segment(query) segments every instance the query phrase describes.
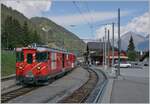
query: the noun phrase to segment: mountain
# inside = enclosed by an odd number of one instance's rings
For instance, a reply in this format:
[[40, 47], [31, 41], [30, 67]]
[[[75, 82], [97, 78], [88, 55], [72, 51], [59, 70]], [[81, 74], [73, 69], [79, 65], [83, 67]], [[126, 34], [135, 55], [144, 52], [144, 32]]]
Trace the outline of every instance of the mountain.
[[142, 51], [148, 51], [149, 49], [149, 36], [148, 34], [145, 38], [145, 40], [141, 42], [137, 45], [138, 50], [142, 50], [140, 51], [144, 50]]
[[[63, 27], [48, 19], [43, 17], [34, 17], [30, 19], [25, 16], [21, 13], [16, 10], [14, 10], [10, 7], [4, 6], [6, 5], [1, 4], [1, 22], [2, 28], [5, 25], [4, 22], [8, 16], [10, 16], [15, 19], [18, 20], [21, 25], [25, 24], [24, 23], [24, 21], [26, 21], [28, 25], [30, 30], [36, 30], [39, 35], [40, 33], [40, 35], [42, 42], [42, 43], [47, 44], [51, 47], [56, 48], [64, 48], [71, 51], [78, 51], [76, 50], [83, 52], [85, 48], [86, 44], [78, 37], [74, 34]], [[3, 28], [2, 29], [3, 31]]]
[[1, 25], [5, 24], [4, 23], [4, 22], [8, 16], [12, 16], [10, 17], [17, 19], [22, 26], [24, 23], [25, 20], [28, 24], [29, 26], [29, 28], [34, 29], [35, 29], [36, 26], [34, 25], [33, 24], [28, 18], [21, 13], [16, 10], [15, 10], [10, 7], [8, 7], [3, 4], [1, 4]]
[[144, 41], [139, 43], [137, 46], [138, 50], [143, 51], [148, 51], [149, 49], [149, 40], [148, 39]]
[[34, 25], [38, 26], [38, 28], [40, 32], [40, 34], [41, 34], [45, 33], [45, 37], [43, 37], [43, 40], [47, 42], [50, 46], [51, 43], [55, 43], [57, 46], [61, 47], [63, 46], [68, 49], [73, 50], [77, 50], [75, 49], [82, 50], [83, 50], [84, 46], [85, 48], [85, 43], [81, 40], [75, 35], [69, 31], [62, 27], [50, 20], [46, 18], [42, 17], [34, 17], [30, 19]]
[[136, 50], [138, 50], [138, 44], [145, 41], [145, 37], [142, 36], [138, 34], [131, 31], [128, 32], [121, 36], [121, 46], [122, 50], [127, 50], [130, 38], [132, 36], [135, 47]]

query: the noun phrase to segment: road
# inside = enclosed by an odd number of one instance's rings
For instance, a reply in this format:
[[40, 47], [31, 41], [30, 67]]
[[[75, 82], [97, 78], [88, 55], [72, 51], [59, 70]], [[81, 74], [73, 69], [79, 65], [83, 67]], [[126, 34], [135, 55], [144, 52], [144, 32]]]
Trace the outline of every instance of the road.
[[121, 68], [121, 76], [122, 78], [118, 80], [119, 79], [114, 80], [113, 85], [111, 96], [110, 102], [113, 103], [148, 103], [149, 101], [149, 68], [147, 67], [143, 67], [143, 69], [137, 68]]

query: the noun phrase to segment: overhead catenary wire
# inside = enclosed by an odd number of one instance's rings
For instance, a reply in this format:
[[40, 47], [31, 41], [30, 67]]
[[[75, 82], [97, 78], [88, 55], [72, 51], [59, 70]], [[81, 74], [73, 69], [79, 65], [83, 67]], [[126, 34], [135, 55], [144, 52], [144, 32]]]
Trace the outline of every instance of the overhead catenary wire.
[[90, 29], [91, 27], [91, 34], [95, 35], [94, 34], [93, 25], [93, 15], [92, 15], [90, 10], [89, 7], [88, 2], [85, 2], [86, 7], [89, 14], [91, 18], [91, 24]]
[[86, 22], [87, 22], [87, 23], [90, 27], [90, 24], [86, 19], [82, 13], [82, 12], [74, 0], [73, 3], [74, 4], [78, 11]]
[[77, 1], [73, 1], [73, 3], [78, 11], [81, 15], [85, 22], [87, 22], [88, 25], [91, 30], [92, 35], [93, 33], [93, 29], [92, 31], [93, 27], [89, 22], [84, 16], [82, 12], [78, 6], [76, 2]]

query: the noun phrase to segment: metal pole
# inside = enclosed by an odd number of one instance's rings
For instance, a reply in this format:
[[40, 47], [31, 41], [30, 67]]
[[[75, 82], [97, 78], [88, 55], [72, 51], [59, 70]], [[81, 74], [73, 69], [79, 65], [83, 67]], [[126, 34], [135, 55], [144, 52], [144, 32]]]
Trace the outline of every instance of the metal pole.
[[112, 23], [112, 67], [114, 64], [114, 23]]
[[107, 48], [108, 49], [107, 52], [108, 50], [107, 56], [107, 60], [108, 66], [109, 68], [109, 65], [110, 61], [109, 63], [110, 59], [109, 60], [110, 56], [109, 58], [110, 54], [109, 56], [110, 52], [110, 48], [109, 43], [110, 43], [109, 38], [109, 29], [108, 32], [108, 36], [107, 45], [108, 43]]
[[105, 27], [105, 66], [107, 64], [106, 59], [106, 50], [107, 52], [106, 47], [106, 34], [107, 30], [106, 32], [107, 29]]
[[102, 41], [103, 49], [103, 68], [105, 64], [104, 65], [105, 58], [104, 60], [105, 56], [105, 49], [104, 51], [105, 47], [105, 41], [103, 36], [103, 43]]
[[120, 76], [120, 53], [121, 47], [120, 34], [120, 8], [118, 8], [118, 69], [117, 73], [118, 71], [117, 76]]

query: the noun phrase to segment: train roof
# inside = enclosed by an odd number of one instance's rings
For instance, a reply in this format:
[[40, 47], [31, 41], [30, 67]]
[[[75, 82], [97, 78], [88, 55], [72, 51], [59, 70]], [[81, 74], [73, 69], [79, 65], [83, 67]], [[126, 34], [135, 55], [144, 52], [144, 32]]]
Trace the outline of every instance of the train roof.
[[70, 54], [74, 54], [64, 49], [51, 48], [47, 47], [42, 47], [38, 46], [36, 47], [26, 47], [16, 48], [16, 51], [21, 51], [27, 49], [34, 49], [40, 52], [46, 51], [57, 52], [65, 53]]

